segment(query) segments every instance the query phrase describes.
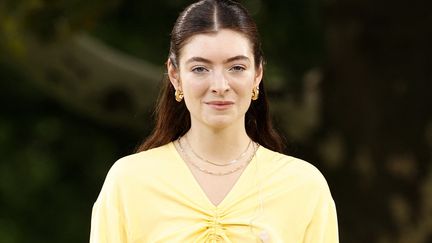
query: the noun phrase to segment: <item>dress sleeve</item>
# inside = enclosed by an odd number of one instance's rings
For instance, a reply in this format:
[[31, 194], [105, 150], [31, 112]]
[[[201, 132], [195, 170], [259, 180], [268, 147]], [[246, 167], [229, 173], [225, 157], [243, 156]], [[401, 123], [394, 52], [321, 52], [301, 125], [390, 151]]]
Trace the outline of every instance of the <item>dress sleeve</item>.
[[321, 192], [321, 194], [318, 198], [317, 203], [310, 222], [306, 230], [304, 239], [304, 243], [339, 243], [337, 217], [335, 204], [328, 189], [327, 185]]
[[120, 187], [118, 182], [119, 180], [119, 176], [116, 172], [115, 165], [109, 171], [101, 191], [96, 201], [93, 206], [91, 220], [90, 243], [127, 243], [127, 234], [126, 230], [122, 204]]

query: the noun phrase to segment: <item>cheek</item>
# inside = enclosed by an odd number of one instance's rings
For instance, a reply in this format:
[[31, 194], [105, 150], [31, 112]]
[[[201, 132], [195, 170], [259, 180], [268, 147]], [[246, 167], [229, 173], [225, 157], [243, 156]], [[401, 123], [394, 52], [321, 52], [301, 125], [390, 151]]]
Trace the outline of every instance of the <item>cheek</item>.
[[241, 97], [251, 95], [252, 90], [253, 86], [253, 84], [252, 82], [248, 82], [244, 80], [241, 81], [243, 82], [234, 82], [231, 84], [231, 88], [235, 90], [238, 96], [239, 95]]
[[206, 94], [208, 87], [208, 86], [205, 81], [198, 82], [200, 81], [189, 80], [185, 79], [183, 82], [183, 90], [185, 98], [186, 99], [201, 99]]
[[249, 70], [244, 73], [240, 76], [233, 77], [232, 81], [233, 81], [230, 85], [232, 89], [234, 89], [238, 95], [251, 95], [254, 83], [254, 72], [251, 71], [253, 70]]

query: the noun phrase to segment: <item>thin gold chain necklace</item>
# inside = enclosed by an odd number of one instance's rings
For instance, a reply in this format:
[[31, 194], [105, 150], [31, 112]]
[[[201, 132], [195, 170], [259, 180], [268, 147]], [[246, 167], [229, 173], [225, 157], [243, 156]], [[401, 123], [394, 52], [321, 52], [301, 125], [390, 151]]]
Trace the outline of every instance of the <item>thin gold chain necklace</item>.
[[[195, 156], [202, 161], [219, 167], [228, 166], [236, 163], [242, 159], [247, 153], [252, 143], [252, 140], [249, 141], [248, 145], [243, 153], [235, 159], [230, 161], [230, 162], [223, 164], [219, 164], [208, 160], [202, 157], [196, 153], [190, 144], [188, 140], [187, 136], [184, 136], [184, 140], [186, 141], [186, 145], [190, 148], [190, 150], [193, 154]], [[179, 140], [183, 138], [182, 136]]]
[[253, 144], [254, 149], [252, 154], [251, 155], [245, 163], [231, 170], [223, 172], [218, 172], [210, 171], [206, 169], [202, 168], [198, 165], [193, 162], [183, 148], [183, 147], [179, 138], [177, 141], [181, 152], [186, 159], [186, 163], [187, 162], [195, 168], [204, 173], [217, 176], [223, 176], [231, 174], [243, 168], [250, 163], [253, 158], [254, 157], [259, 146], [258, 144], [254, 143]]

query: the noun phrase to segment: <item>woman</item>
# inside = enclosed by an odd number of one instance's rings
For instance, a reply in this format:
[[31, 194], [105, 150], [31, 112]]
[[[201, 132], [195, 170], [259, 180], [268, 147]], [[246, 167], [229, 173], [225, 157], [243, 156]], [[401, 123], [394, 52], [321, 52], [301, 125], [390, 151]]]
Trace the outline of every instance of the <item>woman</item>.
[[280, 153], [283, 149], [282, 140], [273, 129], [269, 117], [267, 100], [262, 79], [264, 61], [255, 24], [244, 8], [237, 2], [226, 0], [201, 0], [186, 8], [179, 16], [172, 31], [170, 52], [167, 62], [167, 76], [156, 109], [156, 128], [135, 153], [116, 162], [110, 170], [99, 196], [93, 208], [90, 242], [285, 242], [338, 243], [337, 223], [334, 203], [325, 180], [319, 171], [307, 162]]

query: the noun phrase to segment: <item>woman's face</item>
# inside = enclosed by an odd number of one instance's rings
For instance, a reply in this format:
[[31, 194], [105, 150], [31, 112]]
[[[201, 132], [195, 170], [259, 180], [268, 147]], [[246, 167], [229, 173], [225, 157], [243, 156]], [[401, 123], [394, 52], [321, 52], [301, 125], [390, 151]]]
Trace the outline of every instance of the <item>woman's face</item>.
[[183, 91], [184, 95], [184, 100], [191, 115], [192, 126], [196, 124], [207, 126], [218, 129], [233, 125], [244, 126], [244, 120], [245, 114], [250, 105], [253, 88], [258, 86], [262, 76], [262, 64], [256, 70], [250, 41], [247, 38], [235, 31], [223, 29], [216, 33], [206, 34], [199, 34], [191, 37], [181, 51], [179, 61], [179, 70], [175, 69], [172, 64], [168, 61], [168, 73], [171, 81], [175, 88]]

